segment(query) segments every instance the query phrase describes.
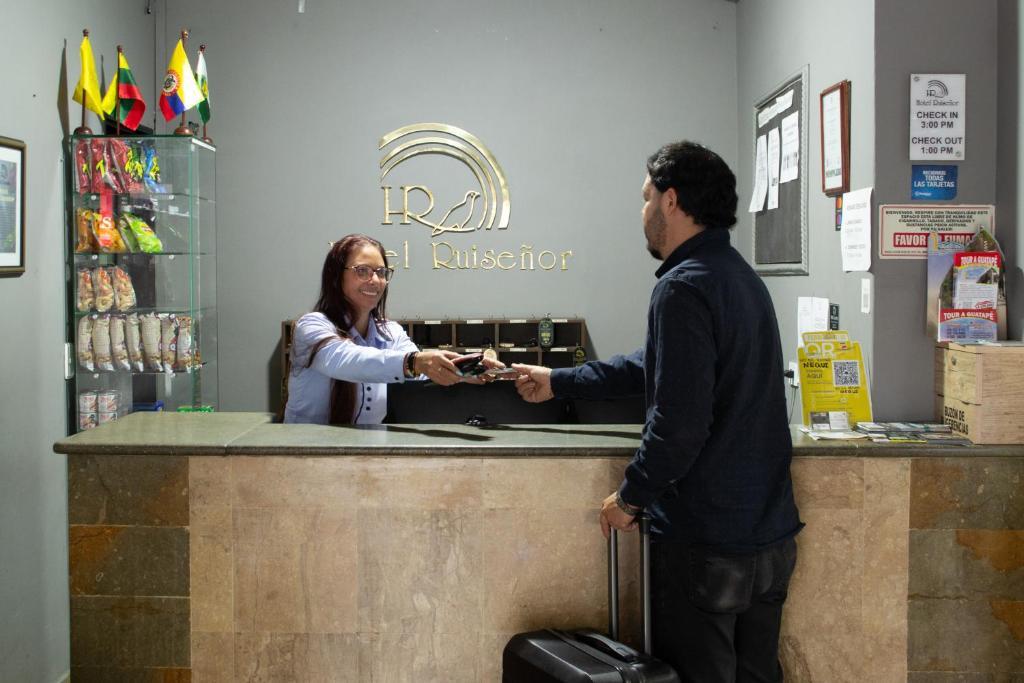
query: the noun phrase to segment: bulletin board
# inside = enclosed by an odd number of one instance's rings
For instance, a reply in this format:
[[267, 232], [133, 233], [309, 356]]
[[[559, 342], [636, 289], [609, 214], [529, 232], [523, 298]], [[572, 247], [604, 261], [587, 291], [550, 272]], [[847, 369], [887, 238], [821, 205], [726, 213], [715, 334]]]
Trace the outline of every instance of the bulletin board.
[[[752, 150], [756, 150], [757, 138], [780, 126], [782, 119], [795, 111], [799, 113], [799, 174], [797, 179], [779, 184], [778, 208], [767, 210], [767, 203], [754, 215], [753, 236], [754, 269], [762, 275], [809, 275], [808, 222], [808, 180], [809, 130], [808, 99], [809, 69], [806, 64], [802, 69], [786, 79], [755, 103], [753, 111], [753, 143]], [[773, 113], [777, 99], [793, 92], [792, 106]]]

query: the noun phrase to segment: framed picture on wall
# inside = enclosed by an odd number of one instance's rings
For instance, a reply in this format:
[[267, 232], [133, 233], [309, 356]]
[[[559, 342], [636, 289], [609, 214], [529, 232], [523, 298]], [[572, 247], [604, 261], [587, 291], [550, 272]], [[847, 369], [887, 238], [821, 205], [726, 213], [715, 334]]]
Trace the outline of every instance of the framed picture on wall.
[[828, 87], [820, 93], [820, 100], [822, 191], [828, 196], [837, 196], [849, 191], [850, 181], [850, 99], [851, 83], [847, 79]]
[[26, 268], [25, 253], [25, 163], [26, 144], [22, 141], [0, 136], [0, 276], [15, 276], [23, 274]]

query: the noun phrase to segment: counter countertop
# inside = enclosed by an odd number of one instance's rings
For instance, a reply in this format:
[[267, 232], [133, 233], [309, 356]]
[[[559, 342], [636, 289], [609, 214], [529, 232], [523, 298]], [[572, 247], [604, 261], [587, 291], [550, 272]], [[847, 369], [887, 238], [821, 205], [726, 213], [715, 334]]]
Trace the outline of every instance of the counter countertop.
[[[53, 451], [64, 454], [155, 455], [342, 455], [425, 456], [628, 457], [635, 453], [642, 425], [500, 425], [480, 428], [462, 425], [407, 424], [362, 426], [285, 425], [272, 423], [269, 413], [137, 413], [55, 442]], [[865, 439], [849, 441], [814, 441], [793, 426], [794, 456], [871, 457], [1024, 457], [1024, 445], [939, 446], [928, 444], [877, 444]]]

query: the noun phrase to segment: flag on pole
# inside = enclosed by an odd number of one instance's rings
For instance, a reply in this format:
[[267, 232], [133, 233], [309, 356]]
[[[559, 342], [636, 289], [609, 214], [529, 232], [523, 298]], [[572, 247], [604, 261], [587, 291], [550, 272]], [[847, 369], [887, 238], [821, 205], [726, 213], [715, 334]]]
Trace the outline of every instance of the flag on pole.
[[83, 36], [80, 48], [81, 74], [72, 97], [74, 101], [83, 105], [97, 114], [102, 118], [103, 115], [101, 105], [100, 89], [97, 77], [93, 53], [88, 36]]
[[180, 38], [170, 59], [159, 101], [159, 105], [166, 120], [171, 120], [177, 115], [197, 105], [204, 98], [195, 80]]
[[207, 70], [204, 53], [201, 49], [198, 55], [195, 74], [199, 88], [204, 99], [197, 105], [197, 109], [204, 124], [208, 123], [211, 117], [209, 92]]
[[[124, 54], [119, 52], [118, 69], [102, 101], [102, 108], [106, 114], [115, 116], [123, 124], [131, 130], [136, 130], [144, 114], [146, 107], [142, 94], [137, 85]], [[113, 113], [119, 97], [120, 103], [117, 113]]]

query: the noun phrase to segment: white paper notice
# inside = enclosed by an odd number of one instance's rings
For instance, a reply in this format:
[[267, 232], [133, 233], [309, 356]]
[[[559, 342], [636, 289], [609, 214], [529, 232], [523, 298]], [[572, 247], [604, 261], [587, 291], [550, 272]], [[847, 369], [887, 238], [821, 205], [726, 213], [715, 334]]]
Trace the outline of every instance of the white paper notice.
[[779, 184], [780, 144], [780, 135], [778, 127], [769, 130], [767, 145], [768, 177], [768, 199], [767, 208], [770, 210], [778, 208]]
[[799, 112], [795, 112], [782, 119], [781, 126], [782, 145], [781, 152], [781, 166], [779, 182], [784, 183], [797, 179], [799, 171]]
[[748, 212], [755, 213], [762, 210], [767, 192], [768, 182], [767, 157], [767, 141], [766, 136], [758, 136], [756, 144], [756, 150], [754, 170], [754, 186]]
[[871, 264], [871, 199], [872, 187], [844, 193], [841, 233], [842, 266], [844, 271], [867, 271]]
[[775, 105], [775, 113], [780, 114], [789, 109], [792, 105], [795, 91], [791, 90], [776, 98]]
[[776, 103], [773, 103], [758, 113], [758, 127], [760, 128], [766, 125], [776, 114]]
[[803, 332], [814, 332], [827, 331], [829, 322], [829, 299], [817, 297], [798, 297], [797, 336], [798, 346], [803, 346]]

